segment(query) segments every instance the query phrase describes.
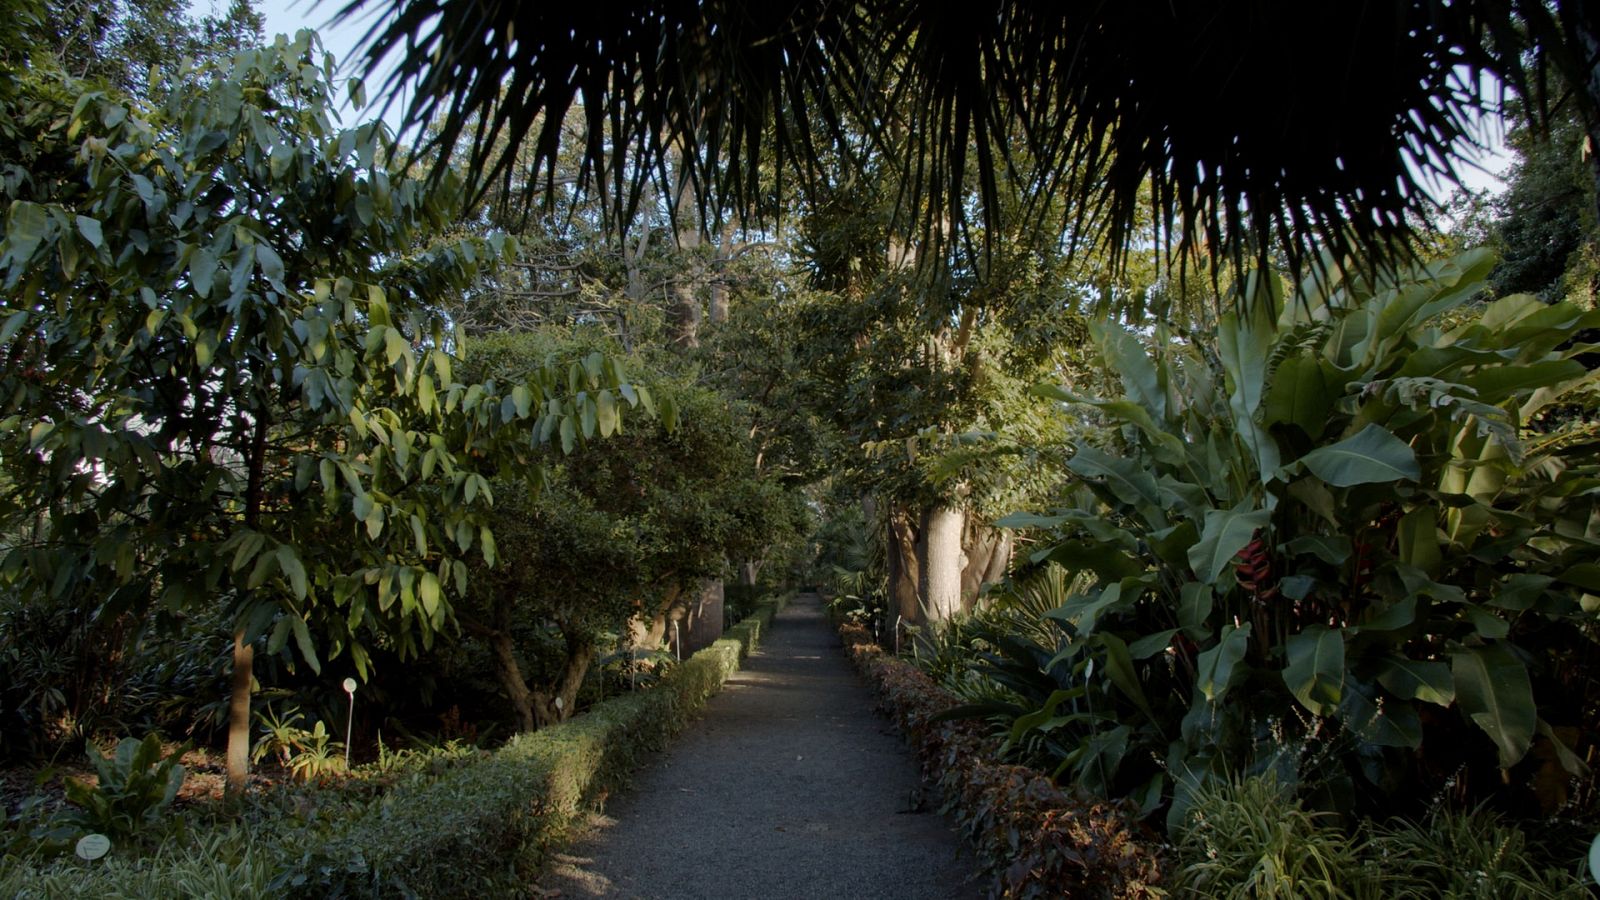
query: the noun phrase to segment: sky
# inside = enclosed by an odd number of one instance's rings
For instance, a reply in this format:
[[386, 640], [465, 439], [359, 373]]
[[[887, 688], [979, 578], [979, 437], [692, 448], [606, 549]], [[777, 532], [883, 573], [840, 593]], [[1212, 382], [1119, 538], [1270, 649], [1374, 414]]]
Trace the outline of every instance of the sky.
[[[357, 71], [354, 49], [368, 24], [364, 19], [345, 23], [337, 28], [327, 27], [329, 21], [346, 0], [258, 0], [257, 6], [265, 19], [268, 38], [279, 33], [292, 34], [301, 28], [310, 27], [318, 30], [326, 50], [334, 54], [340, 65], [340, 76], [349, 76]], [[1504, 128], [1490, 128], [1489, 153], [1478, 163], [1482, 170], [1464, 165], [1462, 172], [1466, 187], [1476, 192], [1487, 188], [1496, 194], [1505, 188], [1503, 177], [1513, 160], [1503, 144]], [[396, 130], [403, 113], [404, 103], [397, 99], [389, 108], [384, 119]], [[354, 115], [347, 106], [339, 110], [347, 126], [367, 118], [372, 114]], [[371, 79], [368, 85], [369, 95], [375, 93], [382, 78]], [[383, 98], [373, 97], [374, 111]], [[1436, 194], [1436, 199], [1447, 199]]]

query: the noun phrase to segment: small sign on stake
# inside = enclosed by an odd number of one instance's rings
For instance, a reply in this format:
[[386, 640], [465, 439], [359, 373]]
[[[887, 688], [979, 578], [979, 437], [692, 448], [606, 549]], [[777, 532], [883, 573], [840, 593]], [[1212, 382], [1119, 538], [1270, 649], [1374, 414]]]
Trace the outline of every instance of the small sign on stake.
[[75, 851], [77, 856], [87, 861], [97, 860], [105, 856], [111, 848], [111, 842], [109, 838], [102, 834], [95, 833], [86, 835], [77, 841]]

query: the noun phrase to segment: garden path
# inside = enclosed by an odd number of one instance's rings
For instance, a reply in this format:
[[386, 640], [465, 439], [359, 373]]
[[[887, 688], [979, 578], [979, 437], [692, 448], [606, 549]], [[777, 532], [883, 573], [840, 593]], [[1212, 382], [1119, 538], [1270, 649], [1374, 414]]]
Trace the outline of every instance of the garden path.
[[706, 898], [899, 898], [925, 900], [982, 896], [973, 860], [931, 798], [924, 802], [915, 760], [887, 721], [873, 713], [873, 700], [847, 661], [815, 595], [801, 594], [780, 614], [760, 649], [709, 703], [705, 715], [640, 772], [632, 788], [609, 804], [608, 814], [594, 817], [592, 832], [566, 853], [558, 854], [540, 884], [542, 896], [702, 900]]

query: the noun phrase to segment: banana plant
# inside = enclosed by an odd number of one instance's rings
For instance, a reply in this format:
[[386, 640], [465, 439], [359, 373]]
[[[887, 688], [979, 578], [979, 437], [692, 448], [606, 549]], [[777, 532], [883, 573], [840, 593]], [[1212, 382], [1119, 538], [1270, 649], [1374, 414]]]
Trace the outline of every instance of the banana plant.
[[[1033, 558], [1089, 577], [1051, 614], [1067, 634], [1067, 654], [1089, 661], [1123, 733], [1087, 721], [1061, 759], [1105, 758], [1100, 748], [1117, 744], [1121, 759], [1160, 758], [1159, 787], [1175, 812], [1196, 777], [1283, 760], [1282, 748], [1320, 748], [1325, 782], [1358, 772], [1364, 796], [1391, 799], [1439, 786], [1413, 774], [1461, 771], [1484, 791], [1530, 783], [1539, 766], [1581, 775], [1580, 755], [1596, 743], [1599, 695], [1583, 660], [1597, 649], [1600, 441], [1581, 413], [1589, 408], [1596, 380], [1581, 361], [1583, 333], [1600, 325], [1598, 313], [1522, 295], [1486, 301], [1482, 284], [1494, 257], [1477, 251], [1376, 280], [1330, 264], [1294, 289], [1260, 276], [1244, 281], [1245, 300], [1219, 322], [1214, 345], [1101, 325], [1093, 336], [1107, 366], [1121, 376], [1122, 396], [1096, 399], [1048, 384], [1034, 391], [1104, 425], [1101, 440], [1081, 444], [1067, 466], [1078, 491], [1061, 508], [1002, 521], [1047, 535]], [[1094, 780], [1146, 799], [1154, 788], [1142, 771]], [[1045, 704], [1015, 719], [1030, 726], [1052, 721]]]

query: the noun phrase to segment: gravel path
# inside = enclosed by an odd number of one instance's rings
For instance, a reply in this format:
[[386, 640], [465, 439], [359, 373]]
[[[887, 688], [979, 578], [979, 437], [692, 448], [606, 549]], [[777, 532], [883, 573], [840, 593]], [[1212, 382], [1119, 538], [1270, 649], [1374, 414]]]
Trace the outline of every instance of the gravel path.
[[848, 663], [814, 595], [800, 595], [780, 616], [761, 649], [709, 704], [705, 715], [641, 772], [627, 795], [613, 799], [607, 816], [595, 816], [591, 835], [555, 859], [540, 885], [544, 896], [703, 900], [707, 898], [900, 898], [926, 900], [983, 896], [972, 858], [930, 801], [923, 801], [916, 764], [888, 722], [873, 713], [873, 700]]

